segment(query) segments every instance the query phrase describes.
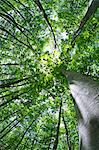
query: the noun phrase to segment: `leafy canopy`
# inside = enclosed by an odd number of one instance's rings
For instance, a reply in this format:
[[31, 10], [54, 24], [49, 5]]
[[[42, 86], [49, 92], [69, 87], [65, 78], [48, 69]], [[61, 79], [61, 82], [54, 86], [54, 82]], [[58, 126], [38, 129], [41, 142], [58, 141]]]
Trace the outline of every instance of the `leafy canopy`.
[[76, 128], [76, 118], [73, 104], [66, 78], [62, 75], [61, 70], [63, 68], [70, 70], [75, 70], [75, 71], [90, 75], [97, 78], [99, 70], [99, 57], [97, 39], [98, 12], [96, 11], [87, 22], [83, 28], [79, 36], [73, 42], [73, 35], [78, 28], [81, 20], [85, 14], [86, 8], [88, 5], [88, 1], [80, 0], [75, 1], [67, 0], [44, 0], [40, 1], [36, 0], [0, 0], [0, 140], [0, 146], [2, 150], [8, 149], [13, 150], [19, 149], [20, 150], [46, 150], [51, 149], [66, 150], [69, 146], [76, 150], [78, 146], [78, 134]]

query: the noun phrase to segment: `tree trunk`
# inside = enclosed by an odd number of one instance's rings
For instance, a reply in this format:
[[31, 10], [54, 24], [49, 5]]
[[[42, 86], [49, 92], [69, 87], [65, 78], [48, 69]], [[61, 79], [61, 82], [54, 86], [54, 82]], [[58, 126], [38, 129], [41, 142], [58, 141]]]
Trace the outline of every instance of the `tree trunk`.
[[78, 124], [79, 132], [79, 144], [80, 150], [99, 150], [99, 83], [95, 81], [89, 77], [85, 75], [82, 75], [79, 73], [69, 71], [65, 71], [63, 70], [62, 72], [67, 78], [71, 92], [71, 93], [75, 100], [77, 107]]

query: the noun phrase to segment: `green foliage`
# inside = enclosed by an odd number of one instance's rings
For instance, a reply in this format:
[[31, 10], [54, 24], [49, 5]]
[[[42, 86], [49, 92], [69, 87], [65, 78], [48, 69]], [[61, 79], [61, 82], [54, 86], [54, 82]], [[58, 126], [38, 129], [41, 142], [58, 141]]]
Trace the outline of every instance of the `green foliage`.
[[[78, 27], [81, 19], [84, 14], [87, 3], [82, 0], [74, 1], [66, 0], [45, 0], [41, 1], [42, 4], [54, 31], [57, 43], [57, 48], [54, 47], [54, 42], [53, 35], [42, 13], [34, 1], [30, 0], [0, 0], [0, 72], [0, 131], [3, 131], [0, 134], [0, 146], [2, 150], [6, 150], [8, 149], [12, 150], [16, 149], [23, 150], [44, 150], [53, 149], [56, 137], [57, 130], [59, 109], [60, 105], [60, 101], [62, 101], [62, 113], [65, 117], [65, 121], [67, 125], [69, 134], [69, 138], [71, 145], [72, 149], [77, 149], [78, 145], [78, 134], [76, 126], [77, 122], [74, 108], [72, 98], [70, 95], [66, 78], [62, 75], [61, 70], [64, 66], [67, 70], [75, 70], [82, 73], [88, 74], [95, 77], [98, 77], [99, 67], [99, 57], [97, 41], [97, 25], [98, 21], [97, 16], [97, 11], [94, 15], [88, 22], [83, 29], [82, 33], [80, 35], [77, 39], [74, 48], [72, 48], [71, 43], [73, 34]], [[58, 145], [57, 150], [64, 150], [68, 148], [68, 145], [65, 132], [64, 123], [61, 116], [61, 121], [60, 128]]]

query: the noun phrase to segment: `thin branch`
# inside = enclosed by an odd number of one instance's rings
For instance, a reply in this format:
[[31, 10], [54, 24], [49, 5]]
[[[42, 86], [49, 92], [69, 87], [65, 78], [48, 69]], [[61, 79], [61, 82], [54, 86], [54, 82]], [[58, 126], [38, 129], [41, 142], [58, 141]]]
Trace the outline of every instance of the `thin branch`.
[[19, 121], [11, 127], [7, 132], [0, 137], [0, 139], [1, 139], [9, 133], [20, 121]]
[[20, 90], [19, 90], [12, 92], [8, 94], [1, 96], [0, 99], [6, 97], [15, 95], [15, 94], [20, 92]]
[[47, 89], [48, 94], [50, 94], [50, 95], [54, 100], [56, 97], [51, 91]]
[[[15, 0], [16, 2], [17, 3], [18, 3], [24, 7], [25, 9], [26, 11], [27, 9], [28, 15], [29, 13], [31, 17], [30, 9], [29, 11], [28, 8], [25, 4], [24, 6], [24, 2], [23, 4], [20, 0]], [[32, 10], [31, 12], [33, 12]]]
[[[19, 120], [16, 121], [18, 122], [14, 124], [7, 132], [3, 134], [0, 138], [1, 139], [5, 136], [18, 124], [24, 117], [28, 115], [28, 112], [27, 115], [20, 117], [22, 118], [19, 117]], [[17, 119], [18, 119], [17, 117], [15, 120]]]
[[69, 137], [69, 133], [66, 122], [64, 118], [64, 115], [62, 115], [63, 122], [65, 127], [66, 135], [66, 139], [68, 147], [69, 150], [71, 150], [71, 147]]
[[57, 150], [58, 143], [59, 137], [59, 133], [60, 127], [61, 117], [62, 105], [62, 99], [60, 103], [59, 115], [57, 128], [56, 138], [54, 143], [53, 150]]
[[3, 118], [0, 119], [0, 121], [1, 123], [7, 119], [9, 117], [14, 115], [16, 113], [21, 111], [19, 110], [17, 110], [9, 114]]
[[5, 5], [7, 5], [13, 9], [14, 11], [15, 9], [17, 13], [25, 20], [26, 20], [19, 10], [15, 7], [14, 6], [12, 3], [7, 0], [6, 1], [4, 0], [1, 1], [7, 4]]
[[2, 63], [1, 65], [0, 63], [0, 66], [13, 66], [18, 65], [19, 66], [21, 64], [15, 63], [5, 63], [7, 64]]
[[74, 33], [72, 42], [71, 43], [71, 44], [74, 48], [75, 42], [77, 38], [80, 34], [83, 29], [83, 28], [86, 23], [91, 17], [99, 6], [99, 0], [93, 0], [88, 8], [88, 9], [85, 15], [81, 21], [79, 26], [76, 32]]
[[[24, 34], [23, 32], [26, 31], [31, 34], [31, 32], [29, 30], [18, 23], [16, 22], [13, 16], [10, 16], [12, 15], [8, 13], [5, 9], [0, 6], [1, 10], [2, 8], [3, 13], [0, 13], [1, 16], [5, 19], [10, 23], [10, 21], [14, 24], [15, 24], [18, 29], [21, 30], [22, 33], [26, 36], [25, 32]], [[23, 31], [22, 30], [23, 28], [25, 30]], [[5, 14], [4, 15], [4, 13], [5, 13]], [[5, 17], [6, 18], [4, 18], [4, 17]], [[31, 38], [31, 40], [32, 40], [32, 39]]]
[[2, 26], [0, 24], [0, 29], [5, 32], [9, 34], [10, 35], [20, 43], [27, 47], [28, 47], [28, 48], [33, 50], [33, 48], [32, 48], [28, 45], [20, 40], [14, 35], [11, 33], [9, 33], [11, 32], [7, 30]]
[[21, 82], [30, 78], [26, 77], [25, 78], [17, 80], [17, 81], [10, 82], [6, 83], [0, 84], [0, 88], [10, 87], [11, 85], [20, 83]]
[[[9, 94], [4, 95], [3, 96], [4, 92], [9, 92], [9, 89], [2, 89], [4, 90], [0, 91], [0, 93], [2, 96], [0, 98], [3, 98], [7, 96], [11, 96], [10, 95], [20, 91], [20, 90], [9, 93]], [[23, 88], [21, 86], [27, 85], [31, 84], [27, 82], [29, 81], [25, 82], [21, 84], [15, 85], [11, 85], [12, 89], [14, 87], [18, 88], [16, 87], [20, 87]]]
[[[12, 39], [10, 39], [10, 41], [14, 47], [15, 45], [19, 47], [22, 46], [18, 40], [19, 44]], [[3, 36], [5, 35], [1, 36], [0, 37], [2, 39], [8, 41], [8, 38], [4, 37]], [[11, 57], [11, 56], [4, 54], [2, 55], [6, 56]], [[10, 75], [6, 73], [4, 73], [7, 75]], [[24, 46], [26, 46], [25, 44]], [[16, 41], [17, 41], [17, 40], [16, 39]], [[24, 43], [23, 42], [23, 44], [24, 44]], [[0, 73], [0, 75], [1, 75], [1, 74]]]
[[28, 90], [24, 92], [22, 92], [19, 94], [12, 96], [12, 98], [11, 99], [7, 101], [2, 103], [1, 105], [0, 103], [0, 107], [2, 107], [13, 101], [15, 99], [19, 99], [19, 95], [20, 96], [30, 91], [30, 89], [26, 89]]
[[16, 119], [17, 121], [17, 118], [16, 118], [10, 122], [7, 126], [0, 131], [0, 134], [6, 130]]
[[50, 28], [53, 35], [55, 46], [56, 49], [57, 44], [54, 32], [50, 22], [49, 21], [46, 13], [40, 1], [38, 0], [34, 0], [35, 4], [36, 3], [40, 10], [42, 12], [45, 19]]
[[12, 16], [5, 11], [6, 14], [0, 13], [1, 17], [2, 17], [6, 20], [11, 24], [12, 21], [12, 24], [16, 26], [17, 30], [18, 28], [20, 32], [26, 37], [27, 41], [27, 42], [29, 45], [31, 49], [33, 49], [29, 41], [29, 39], [32, 40], [29, 36], [28, 37], [22, 29], [23, 27], [17, 23], [16, 22]]
[[31, 127], [34, 121], [34, 118], [33, 120], [26, 130], [23, 134], [20, 140], [16, 146], [15, 149], [16, 150], [21, 143], [25, 135], [28, 131], [30, 127]]
[[17, 78], [13, 77], [15, 78], [11, 78], [5, 79], [0, 80], [0, 82], [5, 82], [3, 83], [14, 81], [12, 80], [17, 80]]

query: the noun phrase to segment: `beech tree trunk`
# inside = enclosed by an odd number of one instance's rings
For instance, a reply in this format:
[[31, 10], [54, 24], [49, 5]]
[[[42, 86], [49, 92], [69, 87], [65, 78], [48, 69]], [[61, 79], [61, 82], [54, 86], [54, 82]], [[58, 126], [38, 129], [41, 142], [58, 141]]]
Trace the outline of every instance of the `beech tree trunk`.
[[85, 75], [82, 75], [82, 74], [70, 71], [66, 71], [62, 70], [62, 72], [67, 78], [71, 92], [72, 95], [75, 100], [76, 104], [77, 107], [76, 107], [78, 119], [79, 138], [79, 149], [82, 150], [99, 150], [99, 83], [95, 81], [91, 78]]

